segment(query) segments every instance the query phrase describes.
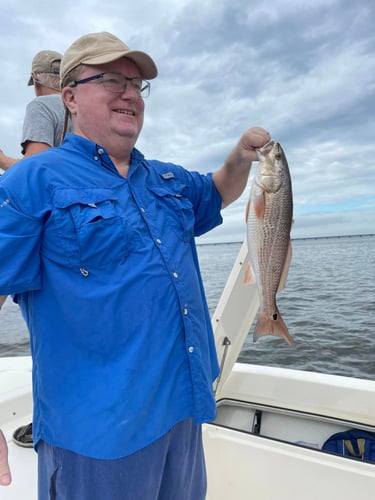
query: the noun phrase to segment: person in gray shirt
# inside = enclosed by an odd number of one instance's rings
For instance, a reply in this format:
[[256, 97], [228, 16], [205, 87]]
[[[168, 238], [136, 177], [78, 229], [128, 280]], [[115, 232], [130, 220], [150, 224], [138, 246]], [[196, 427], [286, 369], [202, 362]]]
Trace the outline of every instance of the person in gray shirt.
[[[21, 144], [23, 158], [46, 150], [51, 147], [60, 145], [63, 132], [65, 111], [61, 97], [60, 88], [60, 63], [62, 56], [59, 52], [48, 50], [42, 50], [35, 55], [32, 64], [31, 74], [28, 81], [29, 86], [33, 85], [36, 97], [27, 105], [24, 120]], [[0, 168], [6, 170], [14, 164], [22, 159], [9, 157], [0, 149]]]

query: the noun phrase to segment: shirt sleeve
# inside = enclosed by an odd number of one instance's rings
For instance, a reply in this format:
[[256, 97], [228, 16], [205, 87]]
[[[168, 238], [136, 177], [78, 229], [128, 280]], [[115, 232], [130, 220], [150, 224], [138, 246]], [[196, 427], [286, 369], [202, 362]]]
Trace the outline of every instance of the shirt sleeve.
[[42, 229], [42, 225], [41, 221], [22, 212], [10, 193], [2, 186], [0, 187], [0, 295], [8, 295], [33, 290], [39, 289], [41, 284], [40, 273], [40, 238]]
[[38, 142], [47, 144], [51, 147], [54, 147], [55, 135], [55, 118], [51, 109], [40, 100], [34, 99], [27, 105], [24, 120], [22, 138], [21, 142], [22, 154], [25, 154], [25, 144], [30, 141], [33, 142]]
[[212, 179], [212, 174], [201, 174], [197, 172], [184, 170], [180, 171], [184, 176], [184, 180], [189, 187], [188, 194], [190, 200], [194, 208], [195, 219], [194, 230], [194, 236], [199, 236], [209, 231], [218, 225], [222, 224], [223, 220], [220, 211], [221, 211], [222, 199]]
[[197, 199], [196, 209], [195, 235], [199, 236], [207, 232], [217, 226], [222, 224], [223, 220], [221, 214], [222, 199], [212, 179], [212, 174], [201, 176], [204, 183], [204, 189], [201, 197]]

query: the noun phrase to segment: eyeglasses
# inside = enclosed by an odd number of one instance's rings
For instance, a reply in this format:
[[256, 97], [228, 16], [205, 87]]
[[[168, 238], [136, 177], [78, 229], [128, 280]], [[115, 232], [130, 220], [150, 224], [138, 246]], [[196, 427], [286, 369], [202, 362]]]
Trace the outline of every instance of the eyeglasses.
[[92, 76], [79, 80], [75, 80], [69, 83], [69, 86], [72, 87], [92, 81], [96, 80], [100, 80], [100, 83], [103, 84], [104, 88], [110, 92], [118, 94], [125, 92], [126, 87], [128, 82], [130, 82], [132, 89], [136, 92], [139, 97], [145, 98], [149, 96], [150, 92], [150, 82], [137, 77], [127, 77], [121, 74], [113, 73], [103, 73]]

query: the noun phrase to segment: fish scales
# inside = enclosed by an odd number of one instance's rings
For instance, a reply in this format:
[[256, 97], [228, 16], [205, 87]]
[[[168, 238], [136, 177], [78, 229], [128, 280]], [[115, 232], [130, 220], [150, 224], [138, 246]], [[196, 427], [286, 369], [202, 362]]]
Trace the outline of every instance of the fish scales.
[[259, 166], [255, 174], [251, 188], [247, 212], [247, 232], [249, 253], [251, 281], [257, 284], [260, 302], [260, 307], [254, 335], [254, 342], [262, 335], [274, 335], [283, 337], [290, 344], [294, 343], [276, 304], [276, 294], [284, 287], [290, 263], [291, 253], [290, 231], [292, 225], [293, 211], [292, 188], [289, 169], [286, 157], [279, 143], [272, 141], [258, 151]]

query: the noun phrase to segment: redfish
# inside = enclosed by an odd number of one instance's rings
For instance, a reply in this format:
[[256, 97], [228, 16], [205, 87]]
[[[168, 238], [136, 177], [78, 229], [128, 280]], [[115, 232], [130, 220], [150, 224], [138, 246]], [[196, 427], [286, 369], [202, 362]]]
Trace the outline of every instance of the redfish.
[[253, 338], [254, 342], [260, 337], [266, 335], [273, 335], [282, 337], [292, 346], [293, 341], [276, 304], [276, 294], [284, 288], [288, 273], [292, 255], [290, 233], [292, 225], [293, 209], [292, 187], [288, 163], [283, 150], [279, 143], [272, 140], [257, 151], [259, 164], [254, 176], [250, 192], [250, 196], [246, 211], [247, 227], [247, 235], [250, 265], [247, 277], [248, 282], [256, 282], [259, 294], [260, 306], [258, 318]]

